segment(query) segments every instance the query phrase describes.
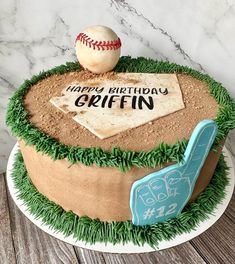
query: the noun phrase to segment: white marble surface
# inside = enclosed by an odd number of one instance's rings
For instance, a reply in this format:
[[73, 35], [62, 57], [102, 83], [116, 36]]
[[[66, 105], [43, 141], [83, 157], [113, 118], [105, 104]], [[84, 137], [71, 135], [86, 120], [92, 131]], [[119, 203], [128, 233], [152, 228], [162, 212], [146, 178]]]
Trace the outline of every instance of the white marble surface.
[[[235, 1], [229, 0], [186, 1], [180, 0], [171, 1], [149, 0], [142, 1], [126, 0], [95, 1], [77, 0], [42, 0], [38, 1], [16, 0], [1, 0], [0, 11], [0, 172], [4, 171], [9, 153], [15, 141], [10, 135], [4, 121], [5, 112], [8, 99], [23, 81], [41, 70], [55, 66], [71, 60], [75, 60], [74, 41], [78, 32], [88, 25], [101, 24], [112, 27], [118, 34], [123, 41], [122, 55], [143, 56], [172, 61], [181, 64], [187, 65], [208, 73], [227, 87], [235, 99], [235, 76], [234, 72], [235, 50]], [[235, 131], [229, 137], [228, 147], [235, 154], [235, 144], [231, 144], [235, 137]]]

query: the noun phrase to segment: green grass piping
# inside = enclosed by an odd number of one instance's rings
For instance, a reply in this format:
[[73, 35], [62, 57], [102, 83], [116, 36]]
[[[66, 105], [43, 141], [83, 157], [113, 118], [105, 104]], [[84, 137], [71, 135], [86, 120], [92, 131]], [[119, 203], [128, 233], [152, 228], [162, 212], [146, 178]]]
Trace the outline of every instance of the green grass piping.
[[145, 226], [134, 226], [131, 221], [119, 222], [103, 222], [97, 219], [93, 220], [88, 217], [79, 217], [71, 211], [69, 212], [64, 211], [63, 208], [53, 202], [49, 201], [46, 197], [39, 193], [32, 183], [29, 177], [24, 164], [20, 150], [16, 155], [12, 175], [18, 198], [22, 199], [30, 212], [33, 215], [51, 228], [56, 231], [60, 231], [66, 236], [72, 235], [75, 239], [85, 241], [93, 244], [96, 242], [109, 242], [113, 244], [121, 243], [124, 244], [130, 241], [137, 245], [142, 245], [146, 243], [153, 247], [157, 247], [159, 242], [165, 240], [169, 240], [182, 233], [189, 232], [197, 227], [200, 222], [208, 218], [215, 208], [217, 204], [221, 202], [225, 194], [225, 188], [228, 183], [228, 169], [222, 154], [213, 177], [210, 183], [204, 192], [200, 194], [196, 201], [185, 208], [181, 214], [176, 218], [157, 224]]
[[[139, 152], [123, 150], [114, 146], [111, 152], [104, 151], [103, 149], [95, 147], [88, 148], [67, 146], [59, 142], [37, 128], [29, 121], [28, 114], [24, 107], [23, 100], [24, 96], [30, 87], [40, 81], [54, 74], [63, 74], [67, 72], [79, 71], [80, 67], [78, 63], [69, 62], [65, 65], [62, 65], [34, 76], [30, 80], [26, 80], [19, 88], [12, 97], [9, 102], [7, 111], [6, 122], [11, 129], [12, 133], [19, 138], [23, 139], [28, 145], [35, 145], [37, 151], [40, 151], [50, 156], [55, 160], [67, 158], [71, 164], [80, 162], [87, 166], [96, 165], [100, 167], [116, 167], [123, 171], [129, 170], [132, 166], [139, 167], [148, 167], [153, 168], [157, 166], [162, 166], [168, 162], [179, 162], [182, 158], [187, 145], [188, 140], [181, 140], [172, 145], [169, 145], [163, 142], [148, 152], [143, 151]], [[218, 132], [214, 146], [227, 136], [228, 132], [235, 127], [235, 103], [226, 90], [221, 84], [215, 81], [210, 77], [190, 68], [172, 63], [142, 58], [133, 59], [129, 57], [121, 57], [115, 69], [118, 72], [135, 72], [158, 73], [183, 73], [188, 74], [198, 79], [206, 82], [212, 95], [219, 104], [219, 112], [216, 121], [218, 128]]]

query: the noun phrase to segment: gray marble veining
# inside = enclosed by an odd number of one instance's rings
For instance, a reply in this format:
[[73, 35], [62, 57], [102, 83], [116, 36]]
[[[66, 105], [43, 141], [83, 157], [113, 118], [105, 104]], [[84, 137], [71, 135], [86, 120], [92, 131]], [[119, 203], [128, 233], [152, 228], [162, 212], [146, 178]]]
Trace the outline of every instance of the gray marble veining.
[[[89, 25], [100, 24], [112, 27], [118, 34], [122, 40], [122, 55], [141, 56], [170, 61], [189, 66], [209, 74], [222, 83], [230, 90], [231, 94], [235, 97], [234, 85], [235, 81], [234, 69], [235, 53], [235, 36], [234, 32], [235, 18], [235, 2], [231, 0], [185, 1], [181, 0], [171, 1], [147, 0], [143, 1], [125, 0], [96, 1], [90, 2], [84, 0], [78, 1], [50, 0], [30, 1], [2, 0], [0, 12], [0, 172], [5, 170], [9, 153], [15, 141], [5, 126], [5, 112], [8, 99], [22, 82], [26, 79], [42, 70], [76, 59], [74, 49], [74, 41], [78, 32]], [[235, 151], [235, 131], [229, 135], [226, 145], [234, 155]]]

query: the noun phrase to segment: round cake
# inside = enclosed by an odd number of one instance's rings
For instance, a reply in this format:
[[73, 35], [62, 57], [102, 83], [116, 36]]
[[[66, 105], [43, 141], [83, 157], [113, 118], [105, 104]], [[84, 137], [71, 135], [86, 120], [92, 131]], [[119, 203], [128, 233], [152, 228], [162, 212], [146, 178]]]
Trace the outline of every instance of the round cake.
[[[95, 74], [81, 68], [79, 64], [71, 62], [41, 73], [30, 80], [26, 80], [11, 99], [8, 107], [7, 124], [11, 127], [13, 134], [17, 136], [27, 173], [38, 192], [67, 211], [72, 211], [75, 215], [105, 222], [114, 222], [131, 221], [137, 225], [143, 225], [151, 216], [143, 213], [143, 222], [133, 221], [142, 206], [149, 206], [153, 202], [151, 193], [162, 206], [154, 208], [159, 212], [159, 222], [156, 215], [154, 222], [147, 222], [149, 225], [166, 221], [166, 216], [173, 211], [174, 199], [184, 199], [181, 203], [183, 208], [196, 200], [209, 184], [216, 168], [224, 142], [229, 131], [235, 127], [234, 103], [225, 89], [210, 77], [184, 66], [142, 58], [121, 57], [113, 72]], [[205, 135], [201, 140], [199, 146], [206, 146], [208, 150], [201, 164], [197, 166], [197, 158], [193, 159], [193, 146], [189, 152], [189, 145], [197, 144], [195, 128], [204, 120], [210, 120], [217, 129], [210, 144]], [[197, 170], [194, 182], [190, 184], [191, 191], [187, 190], [186, 168], [183, 175], [175, 177], [176, 171], [180, 175], [181, 169], [186, 163], [194, 170], [193, 163]], [[160, 179], [159, 173], [170, 173], [173, 168], [175, 173], [169, 181]], [[148, 185], [149, 191], [145, 191], [137, 200], [134, 199], [135, 191], [141, 192]], [[182, 184], [179, 188], [170, 188], [171, 184]], [[187, 199], [183, 198], [184, 189], [188, 194]], [[137, 184], [143, 187], [135, 190]], [[169, 197], [172, 204], [166, 202]], [[201, 151], [196, 154], [201, 157]], [[168, 211], [162, 212], [168, 206]], [[143, 205], [139, 205], [142, 198]], [[153, 187], [153, 176], [155, 179]]]

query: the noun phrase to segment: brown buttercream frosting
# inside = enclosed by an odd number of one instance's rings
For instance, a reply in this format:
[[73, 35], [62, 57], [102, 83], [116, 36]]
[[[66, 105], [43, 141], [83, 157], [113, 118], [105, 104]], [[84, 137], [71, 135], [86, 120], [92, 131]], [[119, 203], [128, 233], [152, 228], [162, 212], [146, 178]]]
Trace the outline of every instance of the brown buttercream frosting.
[[[109, 152], [113, 146], [117, 146], [126, 150], [147, 151], [153, 148], [161, 142], [173, 144], [184, 138], [188, 139], [197, 123], [204, 119], [215, 119], [218, 111], [218, 105], [215, 100], [210, 94], [206, 83], [184, 74], [177, 75], [182, 92], [185, 108], [169, 115], [165, 116], [133, 129], [127, 130], [109, 138], [101, 140], [72, 119], [73, 113], [66, 114], [59, 110], [48, 101], [53, 97], [61, 95], [61, 91], [71, 83], [87, 80], [90, 85], [97, 86], [102, 78], [118, 78], [114, 72], [97, 75], [84, 71], [51, 76], [33, 85], [25, 96], [24, 103], [30, 119], [33, 125], [64, 144], [72, 146], [93, 147], [100, 147]], [[22, 140], [20, 146], [28, 173], [38, 191], [67, 210], [71, 210], [80, 216], [84, 215], [106, 221], [123, 221], [132, 219], [129, 204], [131, 186], [134, 182], [160, 168], [138, 168], [134, 167], [129, 171], [124, 173], [115, 168], [88, 166], [78, 163], [71, 166], [66, 159], [53, 161], [50, 156], [37, 152], [34, 146], [26, 146]], [[220, 149], [218, 153], [210, 152], [195, 186], [191, 201], [195, 199], [207, 186], [212, 176], [219, 157]]]

